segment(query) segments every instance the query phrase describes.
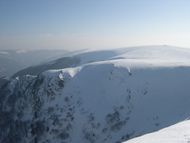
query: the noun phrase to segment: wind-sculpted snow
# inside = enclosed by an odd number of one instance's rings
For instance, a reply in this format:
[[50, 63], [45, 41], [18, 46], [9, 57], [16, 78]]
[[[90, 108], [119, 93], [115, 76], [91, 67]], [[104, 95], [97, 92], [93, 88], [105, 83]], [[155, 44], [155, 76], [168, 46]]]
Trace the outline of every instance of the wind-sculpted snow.
[[140, 135], [160, 129], [166, 126], [172, 125], [189, 117], [190, 97], [189, 98], [190, 88], [190, 68], [185, 66], [180, 67], [176, 66], [167, 67], [163, 66], [155, 66], [152, 68], [151, 64], [143, 64], [142, 68], [139, 65], [143, 63], [129, 63], [124, 61], [121, 67], [121, 61], [117, 60], [110, 62], [102, 62], [85, 65], [80, 67], [49, 71], [43, 73], [37, 76], [28, 76], [18, 77], [13, 80], [2, 89], [0, 91], [0, 117], [0, 142], [7, 143], [28, 143], [32, 142], [37, 143], [47, 143], [51, 142], [62, 143], [74, 143], [78, 142], [89, 143], [112, 143], [121, 142]]

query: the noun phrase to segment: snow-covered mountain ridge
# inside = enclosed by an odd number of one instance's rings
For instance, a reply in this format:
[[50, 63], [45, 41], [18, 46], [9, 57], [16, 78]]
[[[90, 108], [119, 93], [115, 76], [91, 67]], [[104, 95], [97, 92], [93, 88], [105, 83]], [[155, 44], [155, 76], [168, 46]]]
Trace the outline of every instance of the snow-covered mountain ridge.
[[[122, 142], [141, 135], [152, 132], [177, 123], [190, 117], [190, 113], [189, 109], [190, 105], [190, 86], [190, 53], [188, 49], [181, 49], [162, 47], [149, 48], [143, 47], [141, 48], [130, 48], [115, 50], [113, 55], [108, 54], [103, 59], [104, 52], [101, 56], [101, 51], [90, 52], [90, 57], [87, 52], [79, 55], [73, 55], [80, 58], [80, 64], [74, 67], [66, 68], [58, 70], [52, 70], [46, 71], [34, 76], [26, 75], [15, 78], [1, 88], [0, 93], [0, 125], [0, 142], [8, 143], [12, 142], [19, 143], [50, 143], [54, 142], [59, 143], [117, 143]], [[136, 50], [129, 59], [129, 52], [124, 51]]]
[[44, 71], [51, 69], [59, 69], [73, 67], [79, 66], [90, 63], [98, 62], [115, 60], [120, 59], [122, 62], [125, 58], [125, 60], [135, 62], [148, 62], [154, 64], [159, 64], [168, 66], [169, 64], [180, 65], [188, 64], [189, 65], [190, 58], [189, 57], [190, 53], [190, 49], [181, 48], [166, 46], [140, 46], [142, 47], [137, 47], [121, 48], [109, 50], [89, 50], [81, 52], [75, 52], [72, 54], [65, 54], [65, 57], [54, 60], [53, 61], [41, 64], [24, 69], [16, 73], [13, 77], [20, 76], [28, 74], [32, 75], [36, 75]]

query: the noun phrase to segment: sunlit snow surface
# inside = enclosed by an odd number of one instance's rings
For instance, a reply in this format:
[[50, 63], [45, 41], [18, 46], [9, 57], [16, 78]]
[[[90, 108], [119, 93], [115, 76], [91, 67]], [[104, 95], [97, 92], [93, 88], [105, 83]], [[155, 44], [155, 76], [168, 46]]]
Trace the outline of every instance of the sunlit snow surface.
[[190, 141], [190, 120], [187, 120], [174, 125], [163, 129], [156, 132], [155, 132], [145, 135], [144, 136], [135, 138], [123, 143], [189, 143]]

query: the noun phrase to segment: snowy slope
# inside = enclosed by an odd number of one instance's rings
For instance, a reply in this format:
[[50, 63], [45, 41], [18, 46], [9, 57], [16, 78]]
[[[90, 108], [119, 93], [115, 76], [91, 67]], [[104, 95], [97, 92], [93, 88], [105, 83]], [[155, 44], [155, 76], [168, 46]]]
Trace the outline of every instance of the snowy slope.
[[158, 46], [156, 47], [143, 47], [119, 49], [108, 53], [99, 51], [87, 52], [76, 55], [73, 57], [80, 57], [80, 64], [75, 67], [46, 71], [34, 76], [26, 75], [15, 78], [0, 90], [0, 127], [0, 142], [7, 143], [15, 142], [16, 143], [27, 143], [31, 142], [40, 143], [50, 142], [63, 143], [74, 143], [78, 142], [83, 143], [117, 143], [125, 141], [131, 138], [155, 131], [180, 122], [190, 117], [190, 87], [190, 55], [189, 50]]
[[189, 143], [190, 141], [190, 121], [188, 120], [186, 120], [170, 127], [165, 128], [156, 132], [145, 135], [144, 136], [133, 139], [126, 142], [124, 143]]

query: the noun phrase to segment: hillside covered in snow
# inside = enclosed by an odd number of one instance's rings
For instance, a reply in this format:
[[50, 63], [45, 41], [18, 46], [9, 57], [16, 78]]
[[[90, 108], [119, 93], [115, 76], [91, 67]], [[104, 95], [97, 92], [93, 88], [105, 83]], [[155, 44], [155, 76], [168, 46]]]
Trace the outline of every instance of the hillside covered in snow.
[[54, 142], [59, 143], [120, 143], [139, 136], [159, 130], [190, 118], [190, 87], [190, 50], [181, 48], [166, 46], [145, 46], [143, 47], [136, 47], [99, 51], [88, 51], [72, 55], [40, 65], [31, 67], [19, 72], [8, 82], [0, 89], [0, 142], [7, 143], [32, 143], [50, 143]]
[[181, 122], [170, 127], [165, 128], [156, 132], [145, 135], [144, 136], [133, 139], [126, 142], [124, 143], [189, 143], [190, 141], [190, 121], [188, 120]]

